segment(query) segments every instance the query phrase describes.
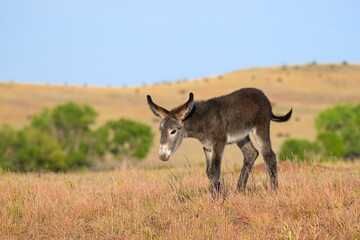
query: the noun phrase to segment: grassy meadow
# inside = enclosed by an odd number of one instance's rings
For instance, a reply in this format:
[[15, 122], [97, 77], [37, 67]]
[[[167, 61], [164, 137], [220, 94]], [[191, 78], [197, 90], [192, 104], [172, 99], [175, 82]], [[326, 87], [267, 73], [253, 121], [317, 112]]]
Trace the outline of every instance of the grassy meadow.
[[[109, 87], [61, 86], [12, 83], [4, 81], [0, 84], [0, 124], [7, 123], [17, 127], [23, 127], [35, 113], [39, 113], [43, 107], [50, 107], [70, 101], [89, 104], [99, 113], [97, 124], [101, 124], [108, 120], [124, 117], [136, 120], [151, 125], [156, 136], [153, 147], [147, 159], [140, 163], [139, 167], [176, 166], [183, 167], [187, 160], [192, 163], [205, 161], [201, 145], [195, 139], [185, 139], [182, 144], [169, 163], [164, 163], [156, 159], [159, 135], [158, 128], [159, 121], [148, 108], [145, 95], [150, 94], [154, 102], [167, 108], [171, 108], [181, 104], [187, 100], [189, 91], [194, 92], [195, 100], [206, 99], [217, 96], [223, 95], [244, 87], [255, 87], [263, 90], [273, 104], [273, 110], [275, 114], [285, 114], [292, 106], [293, 110], [292, 120], [285, 123], [271, 123], [271, 135], [274, 151], [278, 151], [281, 144], [287, 137], [302, 138], [313, 140], [317, 134], [313, 124], [318, 112], [335, 104], [351, 102], [356, 103], [360, 102], [360, 65], [340, 64], [312, 64], [306, 65], [245, 69], [221, 75], [196, 79], [180, 80], [173, 83], [164, 83], [147, 86], [113, 88]], [[241, 166], [241, 153], [236, 146], [227, 146], [223, 158], [233, 166]], [[116, 162], [99, 163], [98, 169], [107, 169], [118, 166]], [[261, 162], [261, 158], [256, 163]]]
[[256, 166], [249, 178], [248, 187], [246, 194], [233, 193], [240, 169], [223, 166], [222, 179], [230, 194], [226, 199], [221, 197], [212, 202], [208, 188], [209, 184], [204, 167], [189, 165], [185, 168], [139, 169], [61, 174], [46, 173], [42, 174], [33, 173], [21, 174], [4, 172], [0, 174], [0, 239], [360, 239], [360, 163], [341, 163], [329, 165], [308, 164], [298, 165], [283, 161], [279, 165], [279, 189], [276, 193], [269, 189], [269, 182], [262, 165]]
[[12, 173], [0, 170], [0, 239], [360, 239], [360, 162], [336, 162], [323, 164], [309, 163], [299, 165], [286, 162], [279, 162], [279, 190], [275, 192], [269, 189], [269, 181], [260, 158], [249, 177], [248, 188], [245, 194], [234, 193], [242, 162], [241, 151], [233, 145], [226, 148], [222, 168], [222, 181], [231, 195], [212, 201], [208, 181], [205, 172], [203, 151], [200, 143], [193, 139], [185, 139], [175, 155], [166, 164], [157, 159], [159, 121], [149, 110], [146, 101], [146, 94], [151, 94], [154, 102], [167, 108], [172, 108], [186, 101], [190, 91], [194, 93], [196, 101], [226, 94], [243, 87], [254, 87], [262, 89], [272, 102], [274, 114], [283, 114], [293, 107], [293, 117], [288, 123], [271, 124], [271, 134], [274, 151], [278, 151], [280, 144], [288, 137], [312, 139], [317, 135], [313, 124], [318, 112], [335, 104], [360, 102], [360, 65], [336, 64], [311, 64], [306, 65], [247, 69], [217, 76], [144, 86], [115, 88], [108, 87], [64, 86], [25, 84], [2, 81], [0, 85], [0, 124], [7, 123], [19, 128], [27, 124], [33, 115], [40, 112], [43, 107], [50, 107], [70, 101], [89, 104], [99, 113], [97, 126], [108, 120], [124, 117], [136, 120], [150, 125], [156, 133], [154, 146], [146, 159], [128, 170], [118, 170], [119, 163], [110, 161], [98, 164], [95, 169], [108, 171], [61, 173]]

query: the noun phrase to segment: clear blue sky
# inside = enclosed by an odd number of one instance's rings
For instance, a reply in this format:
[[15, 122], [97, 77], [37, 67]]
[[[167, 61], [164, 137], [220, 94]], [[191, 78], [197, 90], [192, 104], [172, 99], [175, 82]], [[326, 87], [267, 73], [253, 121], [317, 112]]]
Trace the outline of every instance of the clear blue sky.
[[107, 86], [137, 85], [216, 75], [235, 70], [252, 67], [319, 62], [341, 62], [346, 59], [349, 63], [360, 63], [360, 1], [219, 1], [189, 1], [118, 1], [22, 0], [0, 0], [0, 81], [12, 81], [35, 83], [42, 83]]

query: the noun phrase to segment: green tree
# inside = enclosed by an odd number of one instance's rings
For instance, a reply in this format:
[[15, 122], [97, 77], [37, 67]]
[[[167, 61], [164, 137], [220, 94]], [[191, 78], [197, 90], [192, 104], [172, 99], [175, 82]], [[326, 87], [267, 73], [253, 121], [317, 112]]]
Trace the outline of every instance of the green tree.
[[65, 165], [65, 156], [60, 145], [52, 135], [34, 128], [27, 127], [19, 131], [17, 131], [6, 125], [1, 127], [0, 134], [0, 164], [2, 169], [13, 171], [38, 171], [45, 170], [58, 171], [64, 169]]
[[280, 148], [279, 156], [279, 160], [282, 161], [287, 160], [299, 162], [307, 161], [311, 161], [318, 154], [319, 150], [319, 149], [318, 145], [311, 142], [305, 139], [288, 139], [283, 142], [283, 143]]
[[18, 132], [17, 154], [16, 165], [18, 170], [25, 171], [36, 171], [43, 170], [58, 171], [66, 169], [65, 155], [59, 143], [53, 136], [48, 133], [39, 130], [35, 128], [25, 128]]
[[112, 154], [119, 158], [123, 160], [124, 166], [129, 159], [134, 159], [139, 160], [145, 158], [151, 147], [153, 139], [153, 134], [150, 127], [144, 124], [136, 122], [131, 120], [125, 119], [120, 119], [116, 121], [108, 121], [99, 131], [102, 133], [103, 139], [106, 138], [107, 146]]
[[323, 132], [317, 135], [316, 143], [319, 147], [319, 151], [320, 155], [324, 158], [335, 157], [339, 158], [343, 156], [346, 152], [345, 147], [341, 139], [335, 133], [331, 132]]
[[9, 125], [3, 125], [1, 126], [0, 127], [0, 167], [7, 170], [14, 171], [16, 170], [16, 167], [15, 162], [17, 158], [17, 152], [16, 145], [18, 141], [17, 138], [17, 133], [15, 129], [14, 129]]
[[97, 114], [89, 105], [81, 105], [70, 102], [65, 104], [59, 105], [50, 111], [46, 107], [39, 115], [35, 115], [32, 120], [30, 126], [52, 135], [60, 144], [65, 154], [66, 169], [71, 169], [89, 166], [91, 166], [96, 158], [102, 156], [105, 151], [96, 151], [99, 149], [95, 147], [97, 143], [93, 131], [89, 128], [95, 121]]
[[360, 104], [355, 106], [348, 104], [345, 105], [340, 105], [330, 108], [326, 109], [318, 114], [320, 115], [315, 119], [315, 125], [317, 129], [319, 134], [327, 132], [331, 132], [337, 135], [343, 143], [346, 153], [355, 153], [360, 154]]
[[92, 129], [91, 126], [95, 121], [97, 114], [89, 105], [81, 105], [70, 102], [56, 107], [52, 109], [44, 108], [42, 112], [34, 116], [31, 121], [30, 125], [18, 131], [7, 125], [0, 126], [0, 168], [12, 171], [37, 171], [48, 170], [53, 171], [72, 170], [90, 166], [97, 160], [103, 159], [106, 153], [111, 153], [118, 158], [123, 159], [143, 159], [147, 154], [153, 141], [153, 135], [150, 127], [146, 125], [129, 120], [123, 119], [116, 121], [109, 121], [103, 126], [97, 129]]
[[281, 147], [279, 157], [281, 160], [288, 159], [293, 159], [294, 157], [307, 160], [313, 155], [317, 153], [323, 159], [328, 159], [332, 157], [340, 158], [349, 155], [353, 155], [357, 156], [360, 155], [360, 104], [356, 105], [344, 104], [346, 105], [338, 105], [321, 111], [315, 121], [315, 125], [318, 131], [317, 137], [314, 143], [306, 140], [289, 139], [284, 142]]

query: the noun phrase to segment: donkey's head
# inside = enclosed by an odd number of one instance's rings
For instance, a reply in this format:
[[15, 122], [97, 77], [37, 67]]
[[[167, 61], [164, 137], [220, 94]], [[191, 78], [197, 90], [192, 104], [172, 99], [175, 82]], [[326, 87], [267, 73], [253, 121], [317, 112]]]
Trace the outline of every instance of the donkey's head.
[[193, 93], [189, 93], [189, 100], [184, 104], [170, 111], [169, 111], [164, 108], [159, 106], [154, 103], [148, 94], [147, 97], [148, 104], [152, 112], [158, 117], [162, 119], [159, 129], [161, 133], [160, 142], [159, 155], [159, 159], [163, 161], [167, 161], [173, 153], [177, 150], [186, 134], [183, 125], [183, 121], [187, 118], [194, 108], [194, 100]]

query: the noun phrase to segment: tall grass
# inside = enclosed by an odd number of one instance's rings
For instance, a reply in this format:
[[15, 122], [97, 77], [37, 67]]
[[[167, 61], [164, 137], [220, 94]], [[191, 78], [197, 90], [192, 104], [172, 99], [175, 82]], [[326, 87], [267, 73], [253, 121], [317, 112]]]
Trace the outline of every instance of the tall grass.
[[26, 174], [0, 173], [0, 239], [97, 239], [274, 239], [360, 239], [360, 164], [343, 164], [334, 166], [312, 165], [298, 165], [281, 162], [279, 177], [280, 188], [278, 192], [271, 191], [268, 187], [268, 180], [265, 172], [257, 168], [251, 173], [246, 194], [234, 194], [235, 185], [240, 172], [224, 168], [223, 175], [223, 182], [231, 194], [225, 199], [211, 200], [208, 188], [209, 184], [202, 167], [188, 167], [184, 169], [138, 170], [87, 173], [57, 174]]

